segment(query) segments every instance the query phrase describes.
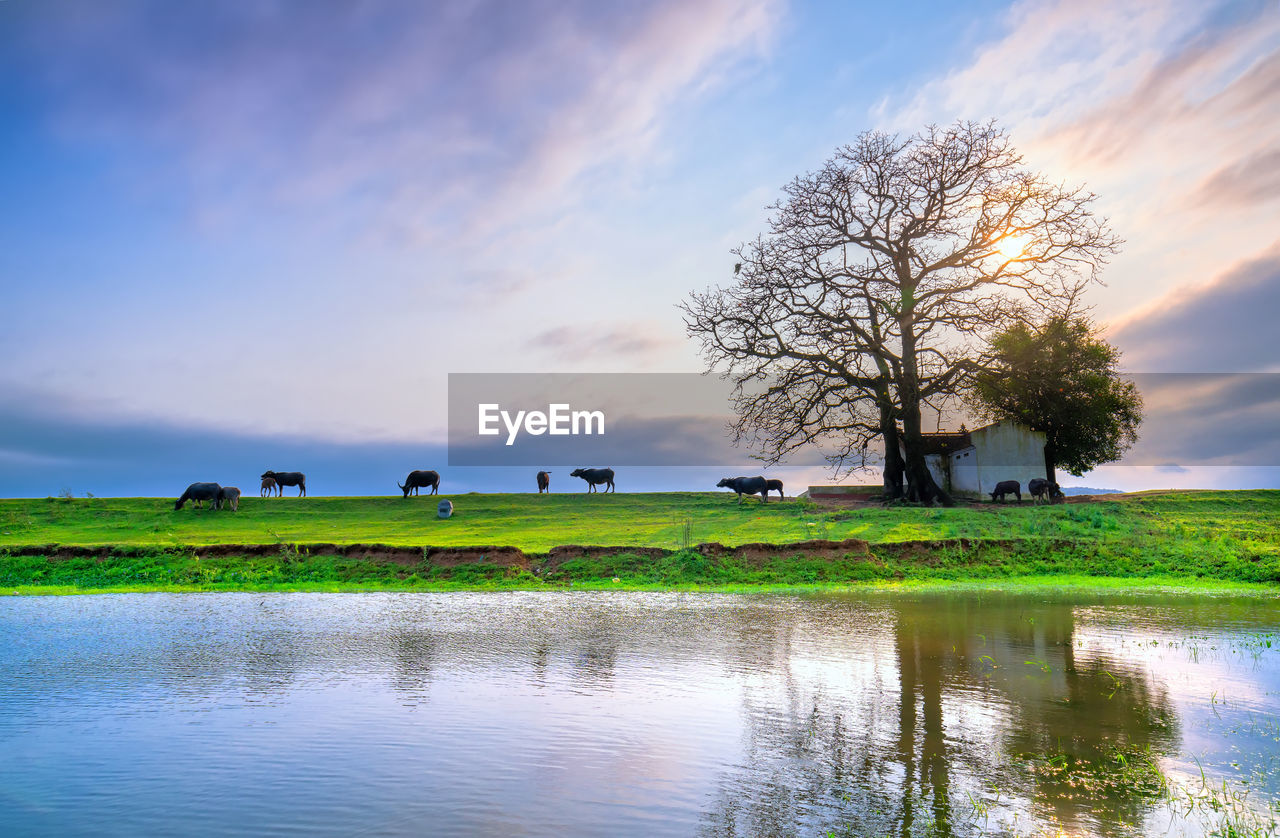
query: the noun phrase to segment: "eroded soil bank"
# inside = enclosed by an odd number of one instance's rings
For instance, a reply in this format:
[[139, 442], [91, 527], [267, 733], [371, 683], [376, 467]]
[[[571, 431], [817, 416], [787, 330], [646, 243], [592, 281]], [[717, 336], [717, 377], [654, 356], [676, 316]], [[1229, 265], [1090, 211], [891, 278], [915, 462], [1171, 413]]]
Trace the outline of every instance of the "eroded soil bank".
[[[972, 539], [962, 538], [906, 541], [873, 545], [863, 539], [829, 540], [818, 539], [782, 544], [759, 542], [728, 546], [715, 542], [697, 544], [684, 551], [651, 547], [583, 545], [560, 545], [544, 553], [527, 552], [513, 546], [480, 546], [452, 547], [322, 543], [237, 545], [233, 544], [193, 545], [159, 549], [144, 547], [105, 545], [32, 545], [6, 548], [2, 555], [26, 558], [42, 558], [51, 562], [89, 559], [100, 563], [123, 558], [162, 555], [189, 556], [198, 560], [234, 558], [289, 558], [326, 556], [411, 567], [423, 565], [444, 568], [466, 565], [487, 565], [528, 570], [558, 568], [573, 560], [600, 559], [625, 555], [642, 558], [659, 559], [692, 553], [717, 562], [762, 567], [779, 558], [800, 557], [830, 561], [873, 560], [881, 556], [912, 560], [924, 564], [933, 564], [942, 555], [994, 548], [1012, 550], [1032, 544], [1026, 539]], [[1072, 542], [1035, 540], [1035, 548], [1068, 547]]]
[[1150, 580], [1177, 579], [1192, 586], [1210, 582], [1280, 585], [1280, 562], [1267, 553], [1197, 549], [1195, 543], [1045, 538], [937, 539], [874, 543], [859, 539], [811, 540], [783, 544], [759, 542], [730, 546], [711, 541], [678, 551], [655, 547], [563, 545], [541, 553], [510, 546], [407, 546], [370, 543], [334, 544], [187, 545], [178, 547], [31, 545], [0, 549], [0, 590], [10, 593], [163, 590], [444, 590], [539, 589], [548, 587], [731, 588], [846, 585], [887, 582], [957, 582], [1044, 577]]

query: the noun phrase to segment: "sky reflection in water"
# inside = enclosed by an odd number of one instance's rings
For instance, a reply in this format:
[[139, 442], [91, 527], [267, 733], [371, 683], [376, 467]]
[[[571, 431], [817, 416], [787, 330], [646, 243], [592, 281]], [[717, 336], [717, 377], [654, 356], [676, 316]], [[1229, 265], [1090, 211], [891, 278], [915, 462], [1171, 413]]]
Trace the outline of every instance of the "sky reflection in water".
[[[507, 593], [499, 594], [280, 594], [132, 595], [0, 599], [0, 832], [26, 834], [236, 833], [610, 835], [1017, 834], [1200, 834], [1223, 823], [1265, 825], [1280, 790], [1280, 605], [1260, 599], [977, 595], [746, 596], [613, 593]], [[1204, 777], [1237, 797], [1215, 810], [1200, 780]]]

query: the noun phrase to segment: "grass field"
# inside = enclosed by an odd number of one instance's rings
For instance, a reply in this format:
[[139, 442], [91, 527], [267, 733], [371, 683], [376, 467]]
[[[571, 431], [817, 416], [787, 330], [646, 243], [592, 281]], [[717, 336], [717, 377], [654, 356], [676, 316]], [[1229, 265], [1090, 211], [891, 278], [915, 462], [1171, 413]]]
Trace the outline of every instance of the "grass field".
[[[175, 587], [213, 588], [346, 585], [354, 587], [538, 585], [551, 582], [642, 586], [844, 584], [860, 581], [1005, 578], [1032, 576], [1207, 579], [1264, 584], [1280, 583], [1280, 491], [1146, 493], [1060, 506], [986, 505], [941, 509], [902, 507], [831, 508], [794, 500], [765, 504], [753, 499], [738, 506], [732, 495], [703, 493], [454, 495], [455, 518], [435, 518], [436, 498], [244, 498], [238, 512], [172, 508], [172, 501], [152, 498], [0, 500], [0, 584], [10, 588], [61, 586], [101, 589]], [[616, 546], [616, 557], [585, 557], [549, 566], [498, 567], [481, 554], [463, 566], [437, 567], [425, 559], [416, 568], [323, 555], [306, 547], [324, 543], [436, 547], [509, 546], [536, 555], [561, 545]], [[747, 560], [710, 556], [693, 548], [707, 541], [732, 546], [759, 542], [782, 545], [813, 539], [843, 540], [853, 538], [871, 543], [865, 556], [807, 558], [784, 546]], [[279, 545], [278, 552], [252, 559], [198, 557], [199, 547], [210, 545]], [[114, 550], [107, 558], [52, 560], [56, 549], [47, 545], [106, 546]], [[626, 548], [663, 548], [672, 555], [659, 558], [631, 553]]]

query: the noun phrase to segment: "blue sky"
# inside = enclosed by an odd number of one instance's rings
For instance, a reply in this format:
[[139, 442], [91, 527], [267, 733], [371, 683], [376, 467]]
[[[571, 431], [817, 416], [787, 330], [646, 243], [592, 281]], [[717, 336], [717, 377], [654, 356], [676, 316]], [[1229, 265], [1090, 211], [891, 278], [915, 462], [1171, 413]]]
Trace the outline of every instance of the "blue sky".
[[[442, 463], [447, 372], [698, 371], [701, 366], [673, 305], [691, 290], [729, 280], [732, 247], [759, 232], [780, 186], [868, 128], [910, 133], [930, 122], [999, 118], [1031, 165], [1069, 183], [1088, 183], [1125, 246], [1090, 299], [1135, 372], [1280, 372], [1280, 342], [1273, 339], [1280, 292], [1280, 8], [1273, 3], [791, 3], [778, 0], [427, 4], [387, 2], [183, 4], [110, 0], [8, 0], [0, 4], [0, 416], [0, 494], [50, 494], [65, 486], [98, 494], [173, 492], [175, 457], [198, 480], [227, 461], [225, 451], [252, 451], [268, 462], [238, 470], [310, 468], [294, 461], [351, 452], [333, 471], [335, 493], [377, 483], [360, 469], [368, 451], [394, 451], [406, 469]], [[1220, 412], [1173, 438], [1149, 419], [1150, 438], [1182, 471], [1120, 466], [1102, 470], [1108, 485], [1280, 485], [1276, 469], [1240, 470], [1242, 460], [1270, 467], [1266, 422], [1227, 459], [1201, 456], [1192, 441], [1236, 421]], [[456, 488], [493, 487], [494, 473], [458, 473]], [[1267, 397], [1242, 407], [1256, 420], [1274, 405]], [[117, 462], [89, 479], [90, 463]]]

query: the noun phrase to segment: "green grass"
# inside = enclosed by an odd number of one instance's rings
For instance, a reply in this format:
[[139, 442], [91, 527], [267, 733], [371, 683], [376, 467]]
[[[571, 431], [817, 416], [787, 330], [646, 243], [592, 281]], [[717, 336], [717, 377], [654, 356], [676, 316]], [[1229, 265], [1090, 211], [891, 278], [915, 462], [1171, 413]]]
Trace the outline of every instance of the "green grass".
[[443, 521], [435, 517], [436, 498], [358, 497], [244, 499], [237, 513], [188, 508], [175, 513], [172, 501], [158, 498], [0, 500], [0, 547], [35, 544], [161, 546], [202, 544], [367, 543], [416, 546], [505, 545], [539, 553], [564, 544], [681, 548], [685, 521], [691, 522], [691, 543], [717, 541], [731, 546], [751, 542], [785, 543], [814, 538], [861, 538], [877, 544], [913, 540], [1039, 538], [1103, 540], [1149, 539], [1154, 542], [1274, 554], [1280, 544], [1280, 491], [1150, 493], [1094, 503], [1036, 507], [1028, 503], [940, 509], [906, 507], [834, 510], [792, 500], [764, 505], [753, 499], [739, 506], [727, 493], [577, 494], [504, 494], [444, 496], [455, 502], [456, 516]]
[[[0, 500], [0, 587], [12, 591], [486, 589], [558, 587], [690, 588], [728, 590], [911, 584], [978, 584], [998, 586], [1024, 579], [1093, 581], [1145, 580], [1152, 585], [1274, 585], [1280, 581], [1280, 491], [1150, 493], [1090, 503], [1051, 506], [1013, 505], [931, 509], [911, 507], [832, 509], [796, 501], [737, 504], [731, 495], [710, 493], [509, 495], [453, 495], [456, 517], [440, 521], [434, 514], [437, 498], [245, 498], [238, 513], [172, 508], [172, 501], [151, 498]], [[536, 555], [563, 544], [620, 547], [611, 555], [552, 562], [534, 555], [526, 568], [490, 564], [483, 555], [448, 567], [425, 561], [383, 562], [326, 554], [322, 544], [372, 543], [409, 547], [511, 546]], [[871, 549], [820, 557], [785, 547], [748, 557], [705, 555], [689, 547], [704, 542], [785, 544], [816, 539], [866, 539]], [[200, 556], [201, 545], [281, 545], [259, 556]], [[103, 556], [69, 556], [43, 544], [111, 548]], [[662, 556], [641, 556], [625, 548], [667, 549]]]
[[[393, 545], [504, 545], [537, 552], [562, 544], [680, 547], [684, 520], [692, 519], [692, 540], [740, 543], [755, 541], [790, 541], [814, 537], [802, 508], [797, 502], [762, 505], [754, 501], [737, 506], [731, 495], [699, 493], [588, 495], [580, 493], [551, 495], [511, 494], [446, 495], [405, 499], [397, 497], [244, 498], [237, 513], [188, 508], [175, 513], [171, 500], [150, 498], [92, 499], [0, 500], [0, 546], [51, 543], [74, 545], [146, 545], [312, 543], [375, 543]], [[452, 499], [456, 509], [454, 518], [440, 521], [435, 514], [438, 499]], [[853, 537], [862, 525], [848, 520], [832, 528]], [[884, 530], [896, 525], [886, 517]]]

